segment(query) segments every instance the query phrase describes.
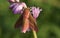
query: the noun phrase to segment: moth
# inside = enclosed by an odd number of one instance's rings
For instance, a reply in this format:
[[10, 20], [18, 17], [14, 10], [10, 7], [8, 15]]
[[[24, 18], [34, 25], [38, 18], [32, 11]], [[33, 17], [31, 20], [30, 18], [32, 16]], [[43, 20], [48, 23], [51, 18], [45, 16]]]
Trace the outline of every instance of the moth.
[[36, 20], [35, 20], [30, 12], [30, 8], [25, 8], [23, 12], [23, 13], [16, 22], [15, 24], [15, 28], [22, 28], [22, 30], [27, 31], [28, 29], [35, 30], [37, 33], [38, 29], [37, 24]]

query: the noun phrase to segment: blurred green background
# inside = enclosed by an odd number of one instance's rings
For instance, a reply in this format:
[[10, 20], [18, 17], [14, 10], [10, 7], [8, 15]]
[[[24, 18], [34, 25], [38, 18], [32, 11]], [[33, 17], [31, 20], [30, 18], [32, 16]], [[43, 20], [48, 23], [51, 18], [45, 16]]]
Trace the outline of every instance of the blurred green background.
[[[34, 6], [42, 8], [43, 10], [40, 14], [40, 15], [37, 19], [38, 26], [39, 30], [37, 33], [38, 38], [60, 38], [60, 0], [20, 0], [23, 1], [30, 7], [30, 6]], [[25, 34], [21, 33], [19, 29], [15, 29], [14, 26], [15, 22], [16, 22], [20, 15], [14, 15], [10, 9], [9, 10], [10, 3], [9, 5], [8, 0], [0, 0], [0, 38], [33, 38], [33, 36], [32, 32], [28, 32]]]

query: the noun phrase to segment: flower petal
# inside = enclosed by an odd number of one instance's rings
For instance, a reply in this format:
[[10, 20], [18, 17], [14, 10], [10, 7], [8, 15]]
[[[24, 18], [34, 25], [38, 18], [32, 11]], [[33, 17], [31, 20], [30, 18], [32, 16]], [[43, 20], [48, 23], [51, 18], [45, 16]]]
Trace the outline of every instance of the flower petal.
[[[27, 8], [26, 4], [24, 2], [20, 3], [14, 4], [9, 7], [13, 8], [12, 7], [14, 8], [12, 9], [15, 15], [16, 14], [22, 14], [23, 12], [23, 8]], [[15, 6], [14, 7], [14, 5], [15, 5]]]
[[22, 4], [24, 8], [27, 8], [27, 6], [24, 2], [20, 3]]
[[13, 7], [12, 12], [13, 10], [14, 14], [17, 14], [17, 12], [15, 12], [17, 7], [20, 5], [18, 4], [17, 4]]
[[18, 13], [24, 8], [22, 7], [24, 6], [20, 5], [17, 7], [16, 8], [14, 12], [14, 13]]
[[18, 3], [14, 3], [12, 4], [11, 4], [9, 8], [11, 9]]
[[34, 18], [36, 18], [40, 15], [38, 14], [43, 10], [38, 8], [40, 7], [36, 8], [37, 7], [31, 7], [31, 12], [32, 10], [31, 14], [32, 13]]

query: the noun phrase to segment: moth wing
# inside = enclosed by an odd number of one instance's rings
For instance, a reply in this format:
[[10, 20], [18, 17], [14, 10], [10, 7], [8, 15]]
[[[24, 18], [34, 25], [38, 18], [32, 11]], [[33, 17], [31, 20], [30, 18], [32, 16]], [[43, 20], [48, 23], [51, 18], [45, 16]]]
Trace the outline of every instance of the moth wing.
[[29, 17], [29, 21], [31, 29], [33, 29], [37, 32], [38, 31], [37, 22], [36, 21], [30, 13]]
[[18, 28], [22, 26], [22, 24], [23, 16], [21, 15], [15, 24], [15, 28]]

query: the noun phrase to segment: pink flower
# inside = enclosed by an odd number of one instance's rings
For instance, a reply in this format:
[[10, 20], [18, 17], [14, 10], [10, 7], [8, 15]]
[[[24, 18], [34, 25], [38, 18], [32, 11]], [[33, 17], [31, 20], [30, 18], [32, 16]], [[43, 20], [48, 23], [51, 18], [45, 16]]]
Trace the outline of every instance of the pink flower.
[[32, 13], [34, 18], [36, 19], [39, 15], [39, 13], [43, 10], [38, 8], [40, 7], [35, 8], [37, 7], [31, 7], [31, 12], [32, 10], [31, 14]]
[[22, 14], [23, 12], [23, 8], [27, 8], [26, 4], [23, 2], [21, 3], [14, 3], [10, 5], [10, 7], [12, 10], [14, 14]]
[[12, 9], [14, 9], [12, 8], [18, 4], [19, 3], [15, 3], [11, 4], [9, 8]]

